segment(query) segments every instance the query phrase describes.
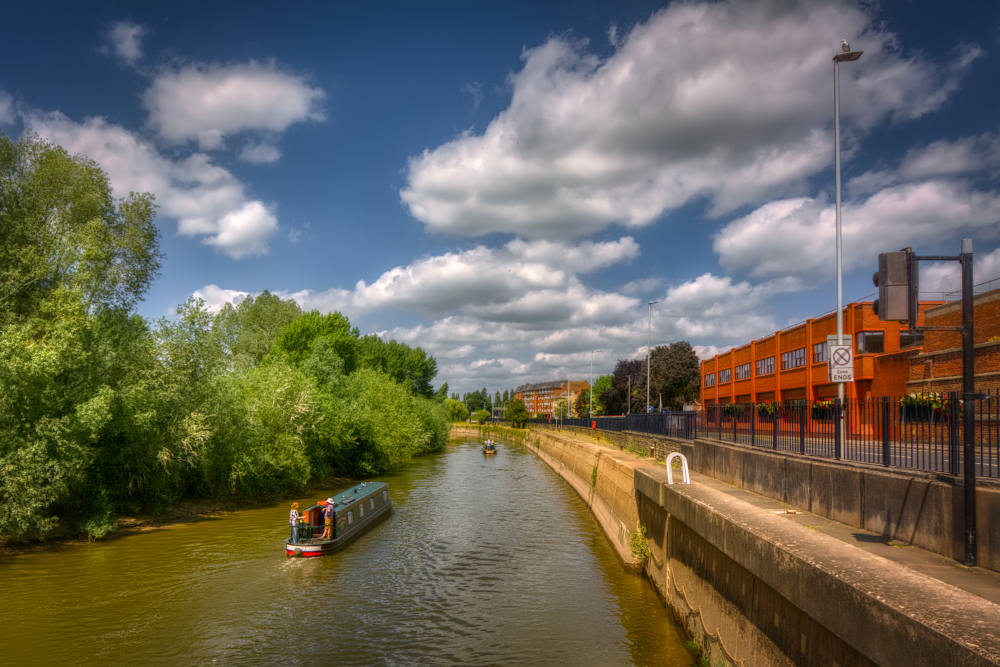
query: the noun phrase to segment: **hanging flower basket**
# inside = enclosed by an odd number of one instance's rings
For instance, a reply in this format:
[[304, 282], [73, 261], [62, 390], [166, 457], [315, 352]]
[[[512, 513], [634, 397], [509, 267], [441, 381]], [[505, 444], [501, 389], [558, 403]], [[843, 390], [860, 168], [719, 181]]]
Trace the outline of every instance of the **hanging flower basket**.
[[779, 405], [770, 401], [766, 401], [762, 403], [758, 403], [756, 407], [758, 419], [762, 421], [773, 421], [780, 417]]
[[820, 399], [814, 401], [811, 407], [811, 419], [819, 421], [832, 421], [835, 416], [835, 405], [833, 399]]

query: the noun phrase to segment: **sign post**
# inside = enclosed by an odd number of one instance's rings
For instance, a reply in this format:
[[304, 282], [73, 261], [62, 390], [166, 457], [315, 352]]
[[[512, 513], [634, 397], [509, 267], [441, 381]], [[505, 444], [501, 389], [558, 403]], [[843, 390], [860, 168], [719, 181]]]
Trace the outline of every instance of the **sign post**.
[[[832, 383], [839, 383], [841, 390], [837, 393], [841, 396], [847, 396], [842, 384], [854, 381], [854, 371], [853, 342], [851, 336], [846, 334], [839, 337], [835, 335], [828, 336], [827, 346], [828, 350], [828, 381]], [[837, 411], [837, 459], [843, 450], [846, 436], [845, 422], [846, 408], [846, 400], [842, 400]]]

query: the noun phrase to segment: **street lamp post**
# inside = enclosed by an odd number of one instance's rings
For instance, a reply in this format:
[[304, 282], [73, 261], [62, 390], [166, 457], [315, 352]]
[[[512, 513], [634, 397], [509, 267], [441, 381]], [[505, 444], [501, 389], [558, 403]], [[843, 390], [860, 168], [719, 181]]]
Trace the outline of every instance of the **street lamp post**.
[[[834, 55], [835, 132], [836, 225], [837, 296], [837, 337], [838, 345], [843, 345], [842, 238], [841, 195], [841, 160], [840, 137], [840, 106], [839, 63], [855, 61], [862, 55], [863, 51], [851, 51], [846, 40], [842, 40], [842, 52]], [[842, 453], [845, 436], [844, 419], [845, 412], [842, 407], [839, 414], [840, 428], [840, 437], [839, 448]], [[843, 407], [845, 397], [845, 383], [838, 383], [838, 397]]]
[[647, 344], [647, 390], [646, 413], [648, 414], [650, 410], [650, 352], [651, 330], [651, 306], [659, 302], [657, 301], [650, 301], [648, 304], [648, 321]]
[[603, 351], [599, 349], [597, 350], [592, 350], [591, 359], [590, 390], [589, 388], [590, 399], [589, 416], [593, 418], [593, 389], [594, 385], [593, 378], [593, 356], [595, 352], [599, 352]]

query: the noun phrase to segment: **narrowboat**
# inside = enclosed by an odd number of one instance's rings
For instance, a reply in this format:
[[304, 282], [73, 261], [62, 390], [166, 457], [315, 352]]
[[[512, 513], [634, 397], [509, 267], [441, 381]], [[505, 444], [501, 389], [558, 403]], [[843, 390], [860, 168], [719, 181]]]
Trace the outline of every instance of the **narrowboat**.
[[492, 440], [487, 440], [484, 445], [483, 451], [484, 455], [495, 455], [497, 452], [495, 444]]
[[[389, 516], [392, 511], [392, 503], [387, 482], [364, 482], [311, 506], [303, 511], [303, 517], [299, 523], [299, 543], [292, 543], [291, 535], [285, 542], [286, 556], [301, 557], [312, 557], [331, 554], [341, 550], [361, 535]], [[329, 505], [335, 507], [330, 539], [321, 538], [325, 528], [324, 510]]]

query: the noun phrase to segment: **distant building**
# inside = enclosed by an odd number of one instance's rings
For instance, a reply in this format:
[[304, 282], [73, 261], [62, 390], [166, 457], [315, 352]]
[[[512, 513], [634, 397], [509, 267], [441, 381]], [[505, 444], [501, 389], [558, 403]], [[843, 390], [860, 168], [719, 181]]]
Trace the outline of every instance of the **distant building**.
[[571, 409], [580, 393], [588, 390], [590, 386], [589, 381], [573, 381], [565, 380], [521, 385], [514, 390], [514, 397], [523, 401], [530, 415], [540, 414], [550, 418], [554, 413], [557, 405], [568, 400]]

